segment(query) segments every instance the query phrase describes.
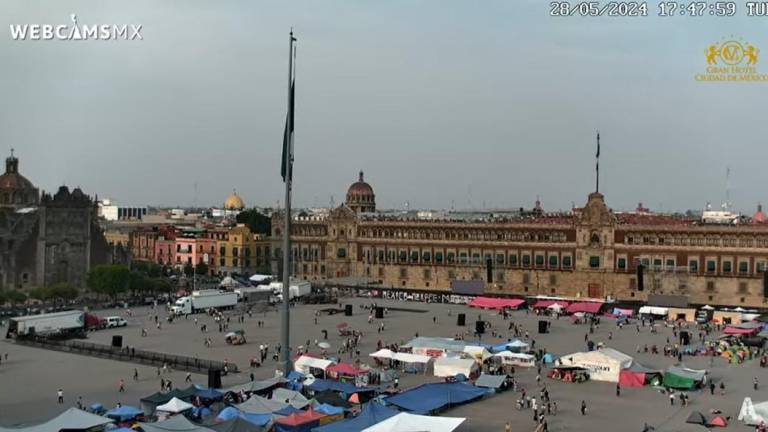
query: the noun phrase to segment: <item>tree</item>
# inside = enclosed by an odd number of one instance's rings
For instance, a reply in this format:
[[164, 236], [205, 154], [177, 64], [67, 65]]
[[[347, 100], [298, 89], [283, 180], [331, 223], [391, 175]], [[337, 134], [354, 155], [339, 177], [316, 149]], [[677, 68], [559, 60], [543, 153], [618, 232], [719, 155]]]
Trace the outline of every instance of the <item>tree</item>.
[[129, 290], [133, 293], [151, 291], [152, 288], [149, 282], [149, 278], [143, 273], [136, 271], [130, 273], [128, 282]]
[[47, 290], [43, 287], [36, 287], [29, 290], [28, 293], [29, 298], [36, 299], [34, 300], [44, 301], [48, 299], [48, 290]]
[[193, 270], [194, 272], [193, 266], [189, 263], [187, 263], [184, 265], [183, 272], [186, 276], [191, 277], [193, 274]]
[[161, 276], [165, 274], [163, 266], [153, 263], [151, 265], [150, 263], [147, 273], [147, 275], [152, 278], [156, 278]]
[[161, 278], [151, 279], [151, 283], [153, 292], [168, 293], [172, 293], [175, 287], [166, 279]]
[[198, 275], [207, 275], [208, 273], [208, 265], [204, 263], [201, 262], [196, 265], [195, 269], [195, 273]]
[[130, 276], [131, 273], [127, 265], [99, 265], [92, 268], [88, 273], [87, 282], [88, 287], [97, 293], [107, 295], [116, 300], [119, 294], [127, 292], [129, 288]]
[[252, 232], [258, 234], [271, 235], [271, 219], [269, 216], [265, 215], [254, 208], [240, 212], [236, 217], [236, 221], [247, 225]]
[[49, 299], [66, 301], [70, 301], [76, 299], [79, 294], [78, 288], [73, 285], [69, 283], [57, 283], [45, 288], [44, 287], [45, 296]]
[[27, 295], [20, 291], [16, 290], [8, 290], [5, 294], [7, 300], [13, 305], [18, 303], [22, 303], [27, 300]]

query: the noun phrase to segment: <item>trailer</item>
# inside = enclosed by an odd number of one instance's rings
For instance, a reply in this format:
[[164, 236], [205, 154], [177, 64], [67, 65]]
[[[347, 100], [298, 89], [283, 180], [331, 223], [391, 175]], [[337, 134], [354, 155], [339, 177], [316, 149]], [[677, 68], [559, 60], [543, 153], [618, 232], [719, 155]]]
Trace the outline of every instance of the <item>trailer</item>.
[[238, 294], [234, 292], [227, 292], [216, 290], [193, 291], [191, 296], [180, 297], [171, 308], [171, 312], [175, 315], [182, 315], [200, 312], [210, 309], [227, 309], [235, 307], [238, 302]]
[[25, 338], [37, 336], [52, 337], [84, 336], [86, 328], [86, 321], [84, 311], [75, 310], [11, 318], [9, 321], [9, 326], [6, 338]]
[[262, 301], [267, 302], [273, 293], [272, 289], [267, 286], [260, 286], [256, 287], [250, 287], [236, 288], [234, 291], [238, 296], [239, 301], [249, 303]]
[[[302, 297], [311, 294], [312, 290], [310, 282], [306, 281], [291, 281], [289, 288], [289, 299], [291, 300], [298, 297]], [[273, 282], [268, 286], [273, 290], [273, 294], [278, 301], [282, 301], [283, 287], [282, 282]]]

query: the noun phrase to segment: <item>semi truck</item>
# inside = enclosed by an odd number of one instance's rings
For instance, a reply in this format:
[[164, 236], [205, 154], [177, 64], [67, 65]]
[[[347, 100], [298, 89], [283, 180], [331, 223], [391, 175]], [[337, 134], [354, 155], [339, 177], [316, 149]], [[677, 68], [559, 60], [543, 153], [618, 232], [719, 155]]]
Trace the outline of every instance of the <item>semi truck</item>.
[[251, 302], [268, 301], [273, 292], [272, 289], [267, 286], [259, 286], [255, 287], [250, 287], [236, 288], [234, 291], [238, 296], [239, 301], [251, 303]]
[[6, 338], [25, 338], [37, 336], [52, 337], [80, 337], [85, 335], [86, 325], [85, 312], [77, 310], [10, 318]]
[[226, 309], [236, 307], [238, 300], [238, 294], [234, 292], [227, 292], [216, 290], [203, 290], [199, 291], [193, 291], [192, 295], [178, 298], [171, 310], [174, 315], [182, 315], [200, 312], [210, 309]]
[[[311, 294], [312, 290], [311, 287], [311, 283], [307, 281], [291, 281], [289, 288], [289, 300]], [[277, 301], [282, 301], [283, 291], [283, 286], [282, 282], [273, 282], [268, 286], [273, 290], [273, 294]]]

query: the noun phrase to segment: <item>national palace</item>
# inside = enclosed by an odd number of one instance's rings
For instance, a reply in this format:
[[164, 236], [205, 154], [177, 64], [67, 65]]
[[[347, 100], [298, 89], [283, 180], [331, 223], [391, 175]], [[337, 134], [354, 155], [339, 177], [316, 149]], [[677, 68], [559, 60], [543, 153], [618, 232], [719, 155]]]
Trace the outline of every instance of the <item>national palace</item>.
[[[292, 217], [291, 235], [293, 254], [292, 275], [317, 283], [341, 279], [358, 279], [371, 288], [427, 291], [437, 293], [452, 293], [459, 286], [473, 285], [486, 294], [517, 296], [554, 296], [643, 302], [652, 294], [683, 296], [692, 304], [767, 307], [764, 281], [768, 259], [768, 227], [761, 209], [746, 223], [735, 225], [707, 225], [696, 219], [654, 214], [642, 209], [636, 212], [618, 213], [609, 209], [601, 192], [590, 193], [584, 206], [567, 213], [547, 214], [538, 205], [531, 211], [508, 216], [488, 216], [480, 218], [425, 218], [377, 213], [373, 188], [365, 182], [361, 171], [359, 180], [350, 186], [345, 203], [323, 214], [301, 213]], [[279, 275], [283, 218], [277, 212], [272, 218], [272, 272]], [[638, 280], [638, 265], [643, 267], [641, 285]]]

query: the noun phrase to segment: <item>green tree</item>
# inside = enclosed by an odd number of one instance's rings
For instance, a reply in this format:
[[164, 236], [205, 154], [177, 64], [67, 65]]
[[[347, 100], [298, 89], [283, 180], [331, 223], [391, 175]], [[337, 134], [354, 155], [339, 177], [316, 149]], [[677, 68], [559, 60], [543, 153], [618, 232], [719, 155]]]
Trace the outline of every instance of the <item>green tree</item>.
[[198, 275], [207, 275], [208, 273], [208, 268], [209, 268], [207, 264], [201, 262], [196, 265], [195, 269], [195, 273]]
[[152, 278], [155, 278], [163, 276], [165, 274], [164, 269], [164, 267], [158, 264], [152, 263], [151, 265], [150, 263], [147, 273], [147, 275]]
[[28, 290], [28, 297], [36, 300], [43, 301], [48, 300], [49, 296], [49, 292], [46, 288], [42, 287], [36, 287]]
[[57, 283], [52, 285], [45, 288], [44, 289], [45, 294], [48, 299], [52, 299], [56, 301], [60, 300], [64, 302], [76, 299], [79, 294], [78, 288], [73, 285], [69, 283]]
[[21, 291], [15, 290], [8, 290], [5, 294], [7, 301], [14, 305], [18, 303], [24, 303], [27, 299], [27, 295]]
[[99, 265], [94, 267], [89, 271], [87, 279], [87, 284], [90, 289], [97, 293], [109, 296], [116, 300], [119, 295], [128, 291], [130, 281], [131, 273], [127, 265]]
[[258, 234], [271, 235], [271, 219], [269, 216], [265, 215], [254, 208], [240, 212], [236, 217], [236, 221], [247, 225], [252, 232]]
[[129, 281], [128, 283], [130, 291], [135, 294], [140, 292], [144, 292], [151, 291], [152, 288], [149, 282], [149, 278], [143, 273], [136, 271], [132, 271], [129, 276]]
[[172, 293], [175, 287], [166, 279], [160, 278], [156, 278], [151, 280], [152, 291], [158, 293]]
[[193, 270], [194, 272], [193, 266], [189, 263], [188, 263], [184, 265], [183, 272], [186, 276], [191, 277], [193, 274]]

